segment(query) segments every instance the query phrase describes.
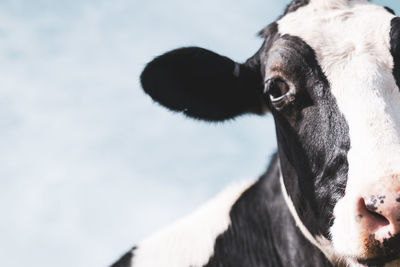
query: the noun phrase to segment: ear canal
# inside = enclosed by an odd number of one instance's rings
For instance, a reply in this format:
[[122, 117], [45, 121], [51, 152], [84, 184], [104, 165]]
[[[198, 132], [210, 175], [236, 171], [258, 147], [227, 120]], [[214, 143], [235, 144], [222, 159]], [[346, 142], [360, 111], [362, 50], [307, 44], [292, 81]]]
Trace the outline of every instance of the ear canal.
[[147, 65], [141, 75], [141, 81], [144, 91], [160, 104], [174, 111], [182, 112], [190, 117], [210, 121], [222, 121], [246, 113], [262, 113], [261, 95], [262, 91], [262, 79], [259, 71], [245, 64], [239, 64], [228, 58], [205, 49], [194, 47], [188, 47], [174, 50], [156, 58]]

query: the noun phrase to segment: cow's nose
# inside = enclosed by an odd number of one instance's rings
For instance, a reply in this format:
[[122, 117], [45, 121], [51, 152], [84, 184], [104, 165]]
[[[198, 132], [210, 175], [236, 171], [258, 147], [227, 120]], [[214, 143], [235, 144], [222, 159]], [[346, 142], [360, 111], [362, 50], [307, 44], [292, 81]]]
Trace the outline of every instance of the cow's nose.
[[360, 198], [357, 204], [357, 212], [356, 219], [364, 230], [371, 235], [374, 235], [375, 239], [380, 240], [389, 239], [400, 232], [400, 198], [399, 193], [391, 192], [389, 193], [383, 193], [374, 195], [370, 195]]

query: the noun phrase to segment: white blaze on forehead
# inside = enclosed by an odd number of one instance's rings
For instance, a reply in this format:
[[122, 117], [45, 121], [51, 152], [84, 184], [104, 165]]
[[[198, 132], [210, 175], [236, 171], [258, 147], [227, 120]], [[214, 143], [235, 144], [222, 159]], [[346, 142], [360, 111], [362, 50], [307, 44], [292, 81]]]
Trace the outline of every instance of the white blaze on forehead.
[[390, 40], [391, 20], [395, 17], [382, 7], [360, 0], [351, 1], [345, 0], [311, 0], [309, 4], [300, 8], [294, 12], [288, 14], [278, 21], [278, 32], [282, 35], [287, 34], [299, 37], [309, 45], [315, 52], [319, 63], [330, 84], [330, 89], [337, 102], [339, 109], [343, 114], [349, 127], [349, 131], [351, 148], [348, 153], [349, 170], [345, 196], [338, 204], [335, 210], [335, 223], [332, 229], [332, 236], [335, 247], [340, 249], [343, 254], [352, 255], [358, 255], [362, 249], [359, 236], [356, 229], [357, 225], [351, 223], [354, 218], [355, 202], [357, 197], [362, 194], [363, 186], [367, 187], [379, 182], [379, 178], [393, 174], [400, 174], [400, 93], [392, 73], [393, 65], [393, 58], [390, 52]]
[[[340, 110], [344, 115], [349, 126], [351, 142], [351, 149], [349, 153], [350, 172], [354, 171], [366, 173], [370, 176], [383, 175], [382, 169], [396, 171], [394, 164], [400, 163], [400, 143], [399, 139], [400, 121], [400, 94], [392, 74], [393, 60], [390, 50], [390, 37], [391, 21], [394, 16], [381, 7], [364, 1], [340, 1], [312, 0], [310, 4], [298, 9], [296, 12], [290, 13], [278, 22], [280, 34], [288, 34], [299, 37], [314, 49], [319, 63], [330, 83], [332, 93], [335, 97]], [[395, 156], [396, 160], [388, 161], [387, 155]]]

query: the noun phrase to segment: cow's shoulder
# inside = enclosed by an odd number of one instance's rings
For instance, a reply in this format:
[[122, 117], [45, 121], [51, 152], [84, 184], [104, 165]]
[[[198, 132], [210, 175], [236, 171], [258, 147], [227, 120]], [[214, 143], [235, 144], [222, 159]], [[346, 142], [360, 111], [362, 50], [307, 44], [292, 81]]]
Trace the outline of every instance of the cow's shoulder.
[[230, 212], [232, 207], [239, 198], [253, 183], [252, 181], [247, 181], [234, 184], [230, 186], [199, 208], [196, 211], [139, 243], [135, 252], [135, 256], [132, 261], [134, 267], [162, 266], [186, 267], [191, 266], [201, 266], [205, 265], [213, 254], [215, 242], [218, 236], [225, 232], [231, 224]]

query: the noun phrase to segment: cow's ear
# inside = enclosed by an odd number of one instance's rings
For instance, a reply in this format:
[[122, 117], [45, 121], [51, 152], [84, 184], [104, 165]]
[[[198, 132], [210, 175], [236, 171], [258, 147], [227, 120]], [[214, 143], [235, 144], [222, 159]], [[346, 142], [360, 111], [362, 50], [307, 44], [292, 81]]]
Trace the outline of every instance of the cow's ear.
[[266, 108], [262, 98], [263, 84], [259, 66], [258, 60], [249, 60], [244, 64], [238, 64], [228, 58], [204, 49], [195, 47], [189, 47], [171, 51], [156, 58], [147, 65], [141, 75], [141, 82], [144, 89], [154, 100], [172, 110], [182, 112], [188, 116], [199, 119], [211, 121], [222, 121], [246, 113], [263, 114]]

